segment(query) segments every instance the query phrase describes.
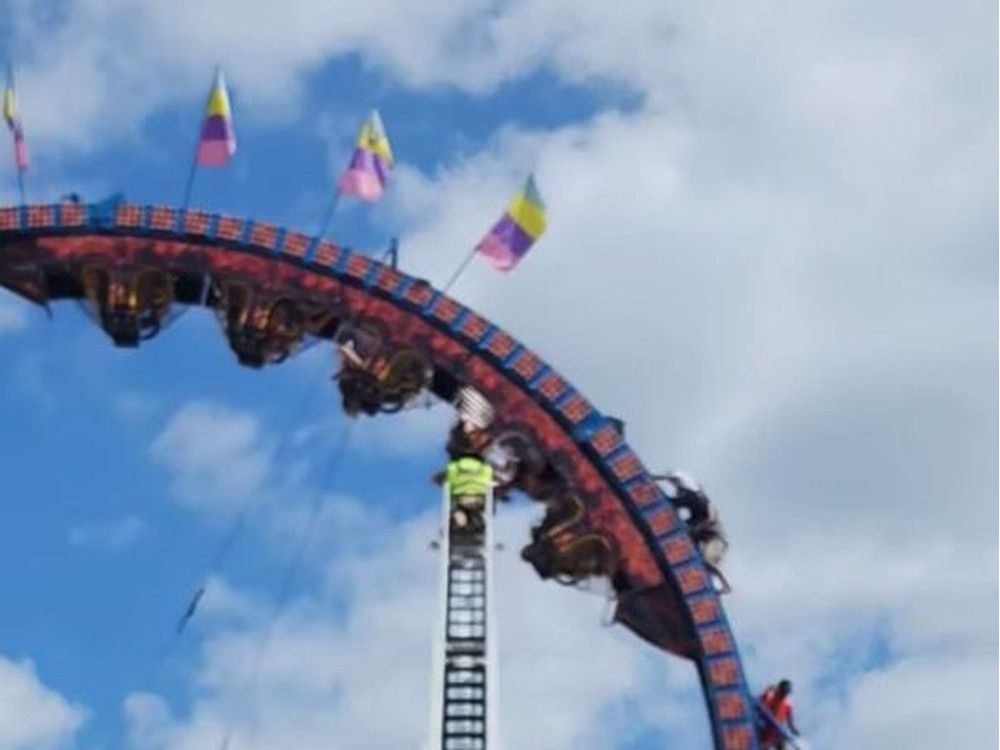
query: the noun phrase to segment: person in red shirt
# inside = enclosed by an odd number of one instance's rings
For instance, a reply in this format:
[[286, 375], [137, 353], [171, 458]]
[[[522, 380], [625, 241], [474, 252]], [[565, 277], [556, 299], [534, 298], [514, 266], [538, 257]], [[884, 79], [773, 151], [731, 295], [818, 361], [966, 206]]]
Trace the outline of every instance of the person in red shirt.
[[762, 725], [759, 739], [761, 750], [785, 750], [786, 743], [782, 730], [786, 728], [793, 736], [798, 737], [799, 733], [794, 723], [792, 704], [789, 697], [792, 691], [792, 684], [788, 679], [783, 679], [776, 685], [769, 686], [759, 698], [759, 704], [773, 717], [773, 722], [765, 719]]

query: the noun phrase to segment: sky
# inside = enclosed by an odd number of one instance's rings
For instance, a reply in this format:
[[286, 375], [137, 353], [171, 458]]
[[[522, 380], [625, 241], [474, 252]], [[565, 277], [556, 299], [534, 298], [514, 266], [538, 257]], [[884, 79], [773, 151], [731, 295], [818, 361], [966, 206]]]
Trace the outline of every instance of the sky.
[[[814, 748], [988, 746], [996, 739], [998, 598], [997, 281], [997, 6], [984, 0], [714, 4], [632, 0], [586, 4], [564, 0], [318, 1], [1, 0], [0, 55], [16, 63], [21, 111], [33, 162], [26, 181], [30, 200], [54, 200], [71, 191], [93, 201], [119, 191], [135, 202], [179, 203], [211, 71], [221, 63], [231, 85], [239, 149], [231, 167], [197, 176], [193, 204], [314, 232], [366, 111], [379, 107], [399, 161], [385, 199], [374, 207], [344, 203], [332, 230], [338, 241], [377, 253], [398, 235], [404, 270], [441, 284], [531, 170], [548, 205], [549, 231], [514, 273], [503, 276], [476, 262], [453, 293], [509, 330], [570, 378], [603, 412], [624, 417], [629, 440], [652, 469], [683, 468], [703, 480], [730, 533], [728, 610], [753, 686], [792, 678], [798, 723]], [[117, 350], [73, 303], [57, 304], [53, 318], [6, 292], [0, 298], [0, 443], [6, 480], [0, 523], [0, 750], [191, 750], [216, 747], [231, 733], [230, 750], [421, 747], [425, 739], [436, 588], [434, 473], [451, 416], [444, 405], [347, 425], [330, 382], [333, 352], [318, 345], [278, 368], [240, 369], [210, 313], [192, 311], [138, 351]], [[608, 604], [598, 589], [580, 592], [537, 580], [516, 555], [540, 509], [521, 499], [499, 516], [498, 600], [501, 640], [501, 725], [505, 747], [544, 750], [705, 748], [710, 740], [693, 669], [607, 624]], [[209, 582], [197, 615], [181, 638], [169, 637], [193, 590]], [[0, 163], [0, 203], [17, 199], [11, 163]], [[225, 542], [241, 514], [248, 520], [224, 557]]]

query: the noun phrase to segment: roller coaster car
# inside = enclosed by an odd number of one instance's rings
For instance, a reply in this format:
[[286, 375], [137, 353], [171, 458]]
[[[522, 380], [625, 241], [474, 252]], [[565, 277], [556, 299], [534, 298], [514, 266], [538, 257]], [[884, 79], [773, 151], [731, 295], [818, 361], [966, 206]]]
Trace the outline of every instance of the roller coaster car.
[[[498, 426], [493, 430], [469, 430], [467, 426], [460, 422], [451, 433], [461, 432], [474, 451], [483, 455], [493, 468], [495, 495], [500, 499], [507, 499], [509, 491], [514, 488], [520, 489], [539, 501], [546, 501], [559, 495], [563, 489], [561, 480], [539, 451], [534, 441], [521, 428], [504, 425]], [[449, 439], [448, 449], [461, 444], [461, 439], [455, 437]]]
[[140, 341], [147, 340], [156, 335], [164, 325], [174, 298], [173, 282], [169, 274], [157, 269], [121, 269], [98, 266], [88, 266], [81, 271], [81, 280], [85, 295], [97, 321], [118, 347], [137, 347]]
[[533, 471], [525, 468], [525, 463], [522, 463], [512, 483], [515, 488], [519, 489], [534, 499], [542, 502], [558, 504], [560, 498], [565, 491], [564, 485], [558, 473], [551, 465], [546, 463], [539, 469]]
[[532, 564], [542, 579], [553, 578], [561, 583], [572, 585], [594, 576], [612, 575], [615, 567], [615, 556], [609, 543], [603, 535], [586, 529], [579, 523], [583, 516], [583, 503], [574, 496], [568, 496], [550, 505], [542, 522], [531, 530], [531, 541], [521, 552], [522, 559]]
[[392, 351], [387, 348], [378, 332], [368, 327], [354, 325], [345, 327], [337, 336], [337, 344], [341, 354], [342, 368], [336, 378], [342, 396], [344, 412], [351, 416], [361, 414], [394, 413], [399, 411], [430, 383], [432, 369], [426, 355], [417, 349], [409, 348]]
[[227, 281], [219, 285], [215, 305], [216, 313], [223, 325], [231, 347], [241, 364], [256, 368], [284, 361], [299, 346], [308, 330], [309, 317], [301, 303], [252, 288], [241, 282]]
[[661, 583], [654, 586], [636, 588], [629, 585], [621, 585], [616, 581], [617, 602], [613, 620], [623, 624], [648, 642], [684, 658], [695, 658], [699, 650], [698, 640], [684, 614], [684, 607], [673, 587], [666, 583]]

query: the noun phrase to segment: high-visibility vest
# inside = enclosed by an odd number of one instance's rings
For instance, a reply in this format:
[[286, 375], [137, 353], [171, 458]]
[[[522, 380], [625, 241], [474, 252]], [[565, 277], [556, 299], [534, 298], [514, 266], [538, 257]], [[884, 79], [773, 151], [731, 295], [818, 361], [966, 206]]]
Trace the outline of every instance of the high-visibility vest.
[[492, 467], [487, 463], [479, 459], [471, 457], [463, 457], [449, 462], [446, 471], [446, 479], [452, 496], [469, 495], [486, 495], [492, 484], [493, 474]]

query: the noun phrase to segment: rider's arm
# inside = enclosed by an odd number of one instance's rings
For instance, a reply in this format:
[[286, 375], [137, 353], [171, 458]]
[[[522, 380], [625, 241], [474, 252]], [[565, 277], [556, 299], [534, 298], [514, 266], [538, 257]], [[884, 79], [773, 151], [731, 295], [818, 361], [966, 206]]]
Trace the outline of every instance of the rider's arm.
[[798, 737], [800, 733], [795, 725], [793, 715], [790, 710], [787, 720], [788, 729], [794, 736]]

